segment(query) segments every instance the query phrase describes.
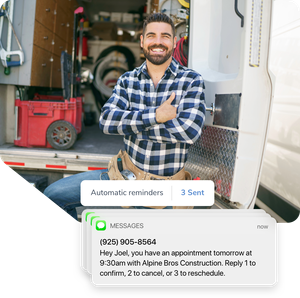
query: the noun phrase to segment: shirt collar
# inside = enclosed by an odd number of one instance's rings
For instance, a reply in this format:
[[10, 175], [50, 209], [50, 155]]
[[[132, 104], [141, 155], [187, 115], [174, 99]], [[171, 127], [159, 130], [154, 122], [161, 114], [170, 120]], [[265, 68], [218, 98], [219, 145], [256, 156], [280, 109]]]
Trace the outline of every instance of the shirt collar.
[[[174, 76], [176, 76], [178, 72], [179, 63], [172, 57], [172, 60], [170, 64], [166, 70], [166, 72], [170, 71]], [[139, 75], [143, 72], [145, 75], [149, 75], [147, 71], [147, 66], [146, 61], [138, 68], [137, 69], [137, 76], [141, 76]]]

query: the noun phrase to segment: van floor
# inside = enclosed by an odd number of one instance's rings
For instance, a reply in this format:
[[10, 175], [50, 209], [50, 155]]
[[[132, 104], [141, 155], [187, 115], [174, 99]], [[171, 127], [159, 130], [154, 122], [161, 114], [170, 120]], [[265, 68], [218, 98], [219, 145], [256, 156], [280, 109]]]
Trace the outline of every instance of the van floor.
[[120, 149], [124, 150], [123, 136], [117, 135], [107, 135], [101, 132], [99, 128], [98, 124], [96, 124], [91, 126], [85, 127], [81, 138], [77, 140], [73, 148], [68, 150], [74, 150], [78, 152], [86, 153], [101, 154], [114, 155], [118, 153]]
[[[112, 155], [116, 155], [120, 149], [124, 150], [123, 136], [117, 135], [107, 135], [101, 132], [97, 123], [93, 125], [85, 127], [81, 137], [76, 141], [72, 148], [65, 150], [58, 150], [62, 153], [80, 154], [80, 153]], [[53, 152], [57, 152], [57, 150], [52, 148], [40, 148], [36, 147], [32, 148], [19, 147], [12, 144], [7, 144], [0, 146], [0, 152], [3, 150], [7, 151], [8, 149], [11, 153], [15, 152], [21, 155], [23, 151], [25, 155], [27, 151], [27, 153], [32, 151], [38, 154], [38, 152], [46, 152], [50, 153]]]

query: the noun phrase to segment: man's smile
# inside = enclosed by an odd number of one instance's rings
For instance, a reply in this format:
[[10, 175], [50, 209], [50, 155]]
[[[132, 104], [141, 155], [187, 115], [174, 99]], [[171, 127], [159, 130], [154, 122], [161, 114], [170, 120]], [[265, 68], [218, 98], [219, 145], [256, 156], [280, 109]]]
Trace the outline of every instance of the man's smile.
[[166, 50], [162, 49], [150, 49], [153, 51], [158, 52], [162, 52]]
[[166, 52], [167, 48], [164, 46], [160, 45], [157, 45], [149, 47], [150, 52], [156, 54], [161, 54]]

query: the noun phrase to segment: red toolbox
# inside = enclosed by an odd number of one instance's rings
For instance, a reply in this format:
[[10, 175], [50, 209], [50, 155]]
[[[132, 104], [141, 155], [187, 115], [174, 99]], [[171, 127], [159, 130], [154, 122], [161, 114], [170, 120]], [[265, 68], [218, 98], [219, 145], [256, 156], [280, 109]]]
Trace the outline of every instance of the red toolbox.
[[82, 97], [72, 98], [69, 101], [59, 96], [46, 96], [38, 95], [39, 100], [23, 101], [19, 99], [15, 100], [15, 105], [17, 108], [17, 138], [14, 142], [15, 145], [25, 147], [45, 147], [59, 149], [68, 149], [75, 143], [77, 136], [81, 131], [82, 125]]
[[77, 27], [78, 19], [84, 12], [82, 7], [79, 7], [74, 13], [73, 51], [71, 56], [64, 52], [61, 53], [63, 96], [54, 96], [35, 94], [33, 100], [22, 101], [19, 99], [15, 99], [16, 119], [16, 131], [14, 144], [17, 146], [28, 147], [45, 147], [65, 150], [72, 147], [82, 129], [82, 100], [80, 87], [81, 77], [82, 51], [83, 21], [80, 22], [79, 39], [79, 50], [78, 61], [74, 54], [77, 50]]

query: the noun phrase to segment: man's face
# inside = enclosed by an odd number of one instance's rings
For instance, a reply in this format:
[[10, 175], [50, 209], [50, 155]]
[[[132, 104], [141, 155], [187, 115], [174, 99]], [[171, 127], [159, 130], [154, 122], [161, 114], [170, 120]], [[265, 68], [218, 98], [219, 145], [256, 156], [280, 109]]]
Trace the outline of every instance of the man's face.
[[148, 24], [144, 35], [145, 36], [141, 35], [141, 46], [143, 49], [144, 54], [147, 60], [149, 60], [152, 64], [156, 65], [160, 65], [165, 63], [172, 55], [175, 47], [176, 47], [176, 37], [173, 37], [172, 29], [171, 25], [166, 23], [160, 22], [154, 22]]

